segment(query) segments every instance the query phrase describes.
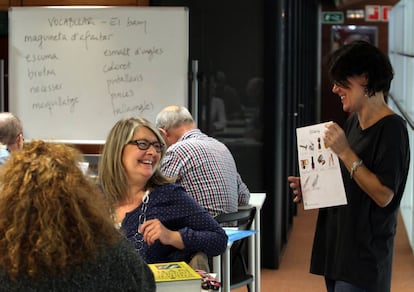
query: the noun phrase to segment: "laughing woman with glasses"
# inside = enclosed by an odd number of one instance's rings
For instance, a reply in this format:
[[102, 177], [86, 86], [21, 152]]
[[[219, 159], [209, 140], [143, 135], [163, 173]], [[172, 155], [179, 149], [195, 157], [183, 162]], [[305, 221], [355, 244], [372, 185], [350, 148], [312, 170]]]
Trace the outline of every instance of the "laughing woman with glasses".
[[[159, 163], [165, 153], [165, 147], [163, 139], [155, 127], [148, 120], [141, 118], [129, 118], [118, 121], [111, 130], [107, 138], [99, 163], [98, 172], [99, 182], [105, 196], [112, 206], [115, 222], [141, 255], [147, 263], [175, 261], [185, 261], [191, 264], [192, 258], [196, 255], [215, 256], [224, 253], [227, 243], [227, 235], [214, 219], [191, 197], [185, 192], [184, 188], [174, 183], [172, 179], [166, 177], [159, 171]], [[205, 265], [201, 266], [193, 265], [194, 268], [209, 269]]]

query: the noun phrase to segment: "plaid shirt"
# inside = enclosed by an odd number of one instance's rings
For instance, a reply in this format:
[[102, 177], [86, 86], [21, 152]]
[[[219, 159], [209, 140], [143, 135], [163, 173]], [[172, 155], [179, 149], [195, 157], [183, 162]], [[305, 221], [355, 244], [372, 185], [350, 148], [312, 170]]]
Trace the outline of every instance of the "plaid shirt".
[[246, 185], [242, 180], [237, 170], [236, 164], [232, 155], [228, 148], [221, 142], [203, 133], [198, 129], [194, 129], [184, 134], [177, 142], [169, 147], [163, 160], [161, 166], [161, 170], [167, 177], [177, 177], [177, 183], [181, 184], [192, 197], [213, 216], [223, 213], [236, 212], [239, 206], [247, 205], [250, 197], [250, 193]]

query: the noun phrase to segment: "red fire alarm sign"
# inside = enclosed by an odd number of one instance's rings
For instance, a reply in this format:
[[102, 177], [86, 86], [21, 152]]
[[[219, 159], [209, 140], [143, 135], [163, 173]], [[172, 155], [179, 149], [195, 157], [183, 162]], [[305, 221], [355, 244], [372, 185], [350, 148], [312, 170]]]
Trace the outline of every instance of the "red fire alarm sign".
[[381, 13], [380, 9], [380, 5], [366, 5], [365, 8], [365, 20], [368, 21], [380, 21]]

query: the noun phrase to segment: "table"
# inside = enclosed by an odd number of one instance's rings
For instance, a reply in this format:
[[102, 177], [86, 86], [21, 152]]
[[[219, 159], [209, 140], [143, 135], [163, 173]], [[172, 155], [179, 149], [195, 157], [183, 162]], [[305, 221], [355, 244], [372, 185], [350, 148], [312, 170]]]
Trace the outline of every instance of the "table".
[[[227, 247], [225, 253], [221, 256], [217, 256], [213, 258], [213, 269], [216, 274], [217, 272], [217, 280], [222, 283], [222, 292], [230, 292], [230, 249], [233, 242], [238, 239], [249, 237], [248, 260], [248, 267], [249, 271], [253, 276], [253, 280], [251, 292], [261, 292], [261, 286], [260, 278], [261, 270], [261, 257], [260, 250], [261, 252], [260, 239], [260, 212], [266, 197], [266, 193], [251, 193], [250, 195], [249, 206], [256, 206], [256, 213], [254, 221], [252, 225], [252, 230], [236, 230], [240, 233], [235, 233], [233, 229], [224, 228], [229, 238]], [[221, 279], [221, 275], [222, 263], [223, 265], [223, 279]]]
[[255, 245], [254, 254], [251, 258], [249, 255], [249, 261], [254, 261], [254, 266], [251, 262], [248, 266], [253, 267], [253, 265], [255, 270], [254, 273], [255, 277], [254, 282], [255, 289], [252, 289], [252, 292], [261, 292], [261, 250], [260, 233], [261, 219], [260, 212], [264, 202], [266, 198], [266, 193], [251, 193], [250, 196], [249, 205], [256, 207], [256, 212], [255, 219], [252, 225], [252, 229], [257, 230], [258, 234], [254, 236]]
[[[222, 284], [222, 292], [230, 292], [231, 272], [230, 252], [232, 244], [236, 241], [247, 237], [251, 238], [258, 232], [255, 230], [239, 230], [232, 228], [223, 228], [228, 236], [228, 242], [226, 250], [222, 256], [221, 260], [223, 268], [223, 278], [221, 282]], [[255, 249], [255, 240], [249, 241], [249, 258], [253, 253]], [[253, 280], [255, 282], [256, 277], [254, 268], [250, 266], [250, 260], [249, 263], [249, 270], [252, 270]], [[252, 287], [252, 292], [254, 292], [254, 287]], [[219, 275], [219, 272], [216, 273]]]

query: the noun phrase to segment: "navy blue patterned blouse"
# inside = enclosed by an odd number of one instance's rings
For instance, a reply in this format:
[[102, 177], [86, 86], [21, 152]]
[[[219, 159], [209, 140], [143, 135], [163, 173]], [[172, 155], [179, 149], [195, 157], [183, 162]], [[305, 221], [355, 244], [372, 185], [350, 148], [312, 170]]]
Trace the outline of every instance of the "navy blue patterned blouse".
[[197, 252], [203, 252], [209, 256], [215, 256], [221, 254], [225, 251], [227, 244], [227, 236], [222, 228], [210, 214], [206, 211], [189, 195], [185, 192], [184, 188], [176, 184], [169, 184], [161, 186], [156, 186], [150, 194], [146, 212], [146, 220], [157, 219], [168, 229], [180, 232], [185, 246], [184, 250], [180, 250], [170, 245], [164, 245], [158, 240], [150, 246], [142, 241], [142, 235], [137, 233], [139, 222], [139, 217], [142, 213], [143, 203], [132, 211], [127, 213], [121, 225], [121, 229], [139, 252], [143, 258], [147, 263], [151, 263], [175, 261], [184, 261], [189, 262], [193, 254]]

